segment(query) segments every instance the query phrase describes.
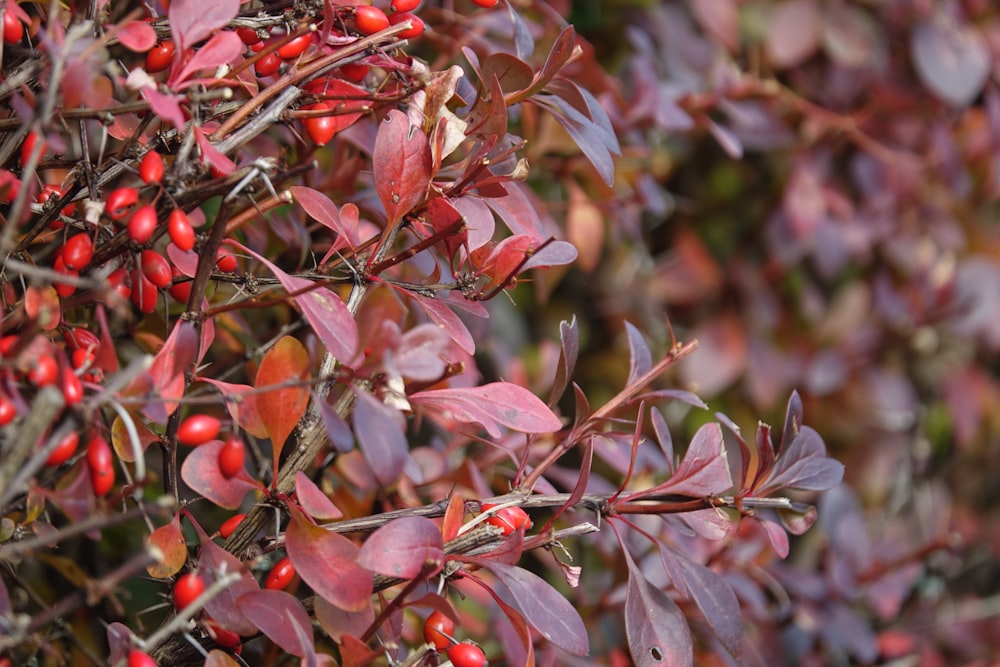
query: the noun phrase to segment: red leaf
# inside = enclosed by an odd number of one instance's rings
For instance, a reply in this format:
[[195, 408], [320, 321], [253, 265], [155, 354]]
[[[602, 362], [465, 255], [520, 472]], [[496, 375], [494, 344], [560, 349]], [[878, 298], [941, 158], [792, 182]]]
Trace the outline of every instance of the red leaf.
[[210, 540], [206, 534], [201, 533], [201, 548], [199, 556], [198, 569], [208, 587], [225, 574], [234, 573], [241, 573], [241, 578], [226, 588], [218, 595], [210, 600], [204, 609], [222, 628], [242, 635], [254, 635], [257, 631], [256, 625], [245, 617], [237, 602], [242, 596], [259, 590], [259, 585], [247, 567], [238, 559]]
[[357, 564], [358, 547], [346, 537], [311, 524], [299, 510], [293, 509], [286, 533], [286, 550], [298, 574], [318, 595], [336, 606], [349, 611], [361, 610], [368, 603], [373, 589], [372, 574]]
[[170, 3], [168, 14], [171, 31], [176, 47], [177, 58], [188, 48], [208, 37], [215, 31], [222, 28], [238, 14], [241, 0], [212, 0], [208, 3], [201, 0], [175, 0]]
[[386, 210], [389, 227], [393, 226], [408, 212], [425, 198], [431, 175], [431, 153], [427, 136], [417, 127], [410, 125], [404, 113], [395, 109], [390, 111], [387, 119], [379, 125], [372, 157], [376, 191]]
[[628, 552], [623, 549], [628, 571], [625, 610], [626, 633], [630, 651], [637, 667], [688, 667], [693, 665], [693, 652], [692, 641], [687, 621], [676, 603], [663, 591], [651, 584], [637, 567]]
[[322, 492], [310, 478], [301, 471], [297, 471], [295, 487], [296, 498], [303, 509], [307, 514], [315, 519], [328, 520], [341, 518], [343, 514], [332, 502], [326, 494]]
[[463, 216], [451, 201], [444, 197], [435, 197], [428, 202], [427, 215], [427, 222], [435, 233], [440, 233], [462, 221], [456, 230], [444, 237], [443, 242], [446, 250], [447, 260], [452, 261], [459, 249], [467, 245], [468, 239]]
[[278, 590], [257, 590], [241, 596], [237, 603], [247, 619], [256, 625], [259, 630], [286, 652], [302, 658], [306, 658], [315, 654], [313, 631], [309, 615], [300, 601], [288, 593]]
[[226, 398], [226, 406], [234, 423], [238, 424], [240, 428], [258, 438], [267, 438], [268, 434], [262, 422], [257, 408], [256, 395], [250, 392], [254, 389], [249, 385], [230, 383], [203, 376], [199, 376], [198, 380], [209, 383], [218, 389], [221, 394]]
[[[296, 296], [294, 300], [309, 322], [317, 336], [331, 354], [343, 361], [351, 359], [357, 348], [358, 339], [357, 326], [353, 316], [336, 293], [324, 287], [320, 287]], [[314, 286], [312, 281], [289, 275], [262, 256], [234, 241], [227, 242], [262, 262], [277, 278], [288, 293]]]
[[308, 378], [310, 362], [308, 352], [298, 340], [290, 336], [284, 336], [266, 352], [256, 374], [255, 387], [259, 392], [256, 397], [256, 403], [260, 418], [272, 441], [273, 459], [276, 471], [282, 448], [289, 435], [304, 414], [310, 397], [309, 387], [302, 385], [268, 389], [275, 385]]
[[[444, 562], [443, 542], [441, 532], [433, 521], [424, 517], [414, 516], [400, 518], [386, 524], [374, 532], [362, 545], [358, 559], [358, 564], [369, 570], [393, 577], [412, 579], [422, 574], [429, 576], [440, 570]], [[432, 566], [433, 570], [429, 572], [424, 569]]]
[[448, 505], [442, 523], [441, 531], [443, 541], [449, 541], [457, 536], [463, 522], [465, 512], [464, 499], [459, 493], [455, 493], [449, 499]]
[[375, 619], [374, 609], [369, 603], [357, 611], [348, 612], [333, 605], [321, 597], [316, 597], [314, 608], [316, 618], [320, 625], [327, 634], [336, 641], [340, 642], [345, 635], [361, 636]]
[[500, 424], [517, 431], [531, 433], [549, 433], [559, 430], [562, 426], [561, 421], [543, 402], [524, 388], [507, 382], [497, 382], [481, 386], [430, 390], [416, 393], [409, 396], [411, 403], [429, 408], [432, 412], [447, 413], [450, 418], [469, 423], [479, 423], [494, 439], [500, 436]]
[[589, 651], [588, 631], [579, 614], [571, 603], [541, 577], [521, 568], [485, 559], [470, 559], [493, 573], [502, 584], [508, 589], [512, 606], [517, 609], [527, 622], [545, 638], [573, 655], [587, 655]]
[[377, 480], [385, 486], [394, 483], [402, 473], [409, 456], [409, 447], [404, 430], [405, 421], [397, 408], [387, 405], [367, 392], [359, 391], [352, 418], [352, 422], [359, 447], [367, 460]]
[[[465, 351], [471, 355], [475, 353], [475, 342], [466, 325], [444, 301], [444, 299], [424, 296], [410, 290], [401, 290], [421, 307], [430, 319], [442, 327], [449, 337]], [[402, 288], [392, 286], [396, 289]]]
[[178, 130], [182, 130], [186, 123], [183, 112], [180, 107], [181, 97], [161, 93], [152, 87], [146, 87], [141, 90], [141, 95], [145, 98], [154, 114], [161, 119], [174, 125]]
[[251, 477], [245, 469], [241, 469], [237, 475], [229, 479], [222, 475], [218, 462], [219, 453], [224, 443], [220, 440], [215, 440], [195, 448], [184, 460], [181, 470], [181, 477], [190, 488], [212, 502], [226, 509], [235, 509], [239, 507], [247, 493], [254, 490], [264, 490], [260, 482]]
[[232, 174], [236, 171], [236, 165], [232, 160], [217, 150], [203, 130], [195, 126], [195, 135], [201, 154], [201, 162], [212, 166], [223, 176], [228, 176]]
[[155, 382], [160, 395], [167, 400], [163, 406], [168, 416], [174, 412], [179, 405], [178, 400], [183, 397], [185, 386], [185, 372], [195, 364], [199, 347], [198, 332], [191, 323], [179, 320], [175, 325], [170, 335], [155, 357], [149, 371]]
[[157, 40], [157, 36], [155, 31], [149, 24], [142, 21], [130, 21], [119, 29], [114, 35], [126, 48], [137, 53], [144, 53], [154, 46]]
[[236, 60], [244, 51], [245, 47], [242, 41], [236, 33], [231, 31], [224, 31], [216, 34], [205, 44], [197, 49], [179, 72], [172, 72], [168, 86], [172, 89], [200, 70], [213, 69]]

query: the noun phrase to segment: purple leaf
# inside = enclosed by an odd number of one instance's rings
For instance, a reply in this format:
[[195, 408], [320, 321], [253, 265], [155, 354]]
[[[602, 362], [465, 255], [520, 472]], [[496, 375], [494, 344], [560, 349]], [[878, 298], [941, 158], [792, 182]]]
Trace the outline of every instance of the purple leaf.
[[432, 158], [427, 136], [417, 127], [410, 125], [405, 114], [395, 109], [389, 112], [387, 119], [380, 124], [372, 154], [375, 188], [385, 208], [389, 226], [393, 225], [415, 206], [425, 198], [431, 176]]
[[226, 573], [240, 573], [241, 578], [226, 588], [221, 593], [210, 600], [205, 607], [208, 614], [222, 627], [229, 631], [248, 636], [257, 633], [257, 626], [245, 616], [238, 603], [242, 596], [259, 590], [259, 585], [247, 567], [238, 559], [210, 540], [207, 535], [203, 535], [198, 562], [198, 569], [208, 587]]
[[479, 423], [493, 438], [498, 438], [501, 433], [499, 426], [503, 425], [514, 430], [529, 433], [549, 433], [559, 430], [562, 425], [558, 417], [539, 399], [523, 387], [508, 382], [497, 382], [481, 386], [441, 389], [418, 392], [409, 396], [410, 402], [448, 415], [452, 418], [467, 423]]
[[782, 69], [796, 66], [810, 57], [817, 49], [820, 43], [822, 19], [816, 0], [792, 0], [774, 6], [768, 21], [765, 48], [770, 62], [776, 67]]
[[679, 554], [673, 560], [676, 570], [669, 573], [676, 586], [677, 578], [683, 578], [685, 584], [687, 597], [693, 600], [705, 618], [716, 637], [731, 655], [737, 658], [740, 654], [742, 634], [742, 618], [739, 603], [731, 587], [714, 571]]
[[561, 97], [547, 94], [536, 96], [533, 101], [548, 110], [573, 139], [584, 154], [590, 161], [603, 181], [610, 186], [614, 180], [614, 161], [611, 153], [602, 137], [601, 128]]
[[[329, 197], [321, 192], [305, 186], [291, 186], [289, 190], [297, 203], [301, 205], [304, 211], [311, 217], [338, 234], [338, 239], [343, 239], [352, 249], [360, 244], [359, 230], [357, 224], [357, 214], [350, 219], [355, 224], [345, 224], [341, 212]], [[344, 208], [353, 207], [355, 214], [357, 209], [352, 204], [347, 204]]]
[[689, 628], [683, 613], [669, 595], [651, 584], [636, 566], [627, 550], [623, 550], [628, 570], [628, 582], [626, 592], [625, 614], [626, 634], [631, 655], [638, 667], [688, 667], [693, 665], [693, 647]]
[[545, 268], [570, 264], [576, 260], [579, 254], [575, 246], [568, 242], [559, 240], [550, 242], [530, 256], [521, 268], [521, 272], [537, 268]]
[[[429, 576], [440, 570], [444, 562], [443, 544], [441, 531], [433, 521], [424, 517], [415, 516], [396, 519], [386, 524], [374, 532], [362, 545], [358, 559], [358, 564], [369, 570], [389, 576], [407, 579], [413, 579], [422, 574]], [[434, 570], [427, 571], [432, 565]]]
[[186, 49], [208, 37], [217, 30], [222, 28], [239, 13], [240, 0], [210, 0], [206, 2], [202, 0], [176, 0], [170, 3], [168, 14], [171, 31], [176, 47], [175, 64], [179, 63]]
[[561, 321], [560, 326], [560, 356], [555, 377], [553, 381], [548, 402], [550, 406], [554, 405], [564, 393], [575, 368], [579, 352], [579, 329], [575, 315], [571, 321]]
[[404, 429], [405, 421], [397, 408], [387, 405], [367, 392], [360, 391], [356, 393], [356, 403], [352, 417], [353, 428], [359, 446], [379, 482], [384, 485], [393, 484], [404, 471], [409, 454]]
[[475, 342], [466, 325], [461, 320], [442, 299], [421, 295], [406, 289], [405, 294], [422, 308], [429, 318], [441, 326], [451, 339], [470, 355], [475, 353]]
[[278, 590], [257, 590], [241, 596], [236, 602], [246, 618], [285, 652], [303, 658], [314, 655], [313, 631], [309, 614], [299, 600], [288, 593]]
[[509, 592], [511, 604], [540, 635], [573, 655], [587, 655], [589, 651], [588, 631], [574, 606], [554, 588], [539, 576], [521, 568], [486, 559], [470, 559], [493, 573]]
[[652, 367], [652, 362], [651, 353], [647, 343], [639, 330], [629, 322], [625, 320], [625, 326], [628, 338], [630, 354], [630, 367], [628, 379], [625, 385], [630, 386], [639, 378], [648, 372]]
[[664, 455], [670, 474], [673, 475], [674, 455], [672, 437], [665, 419], [662, 413], [659, 409], [654, 408], [650, 410], [650, 419], [653, 426], [657, 441]]
[[[357, 325], [351, 313], [336, 293], [324, 287], [317, 287], [295, 297], [294, 301], [300, 308], [319, 339], [334, 356], [343, 361], [351, 359], [357, 348], [358, 338]], [[313, 281], [289, 275], [262, 256], [231, 239], [228, 243], [258, 259], [275, 275], [286, 291], [290, 293], [307, 288], [314, 287]]]
[[314, 395], [313, 400], [315, 405], [319, 406], [321, 417], [327, 430], [327, 434], [331, 443], [338, 452], [343, 453], [351, 451], [354, 447], [354, 437], [348, 424], [325, 400], [320, 400]]
[[695, 434], [682, 461], [668, 481], [656, 487], [656, 493], [663, 494], [667, 493], [700, 497], [721, 493], [733, 486], [720, 426], [716, 423], [709, 423], [702, 426]]
[[798, 434], [776, 460], [774, 467], [756, 493], [763, 496], [783, 488], [793, 488], [807, 490], [823, 490], [834, 487], [842, 481], [844, 472], [843, 464], [832, 458], [827, 457], [825, 446], [822, 439], [816, 431], [809, 427], [803, 427]]

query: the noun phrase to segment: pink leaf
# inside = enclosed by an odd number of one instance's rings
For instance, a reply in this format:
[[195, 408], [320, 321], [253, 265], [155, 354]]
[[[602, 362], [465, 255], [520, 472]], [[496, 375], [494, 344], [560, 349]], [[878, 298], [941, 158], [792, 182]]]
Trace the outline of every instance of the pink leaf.
[[237, 59], [246, 48], [237, 34], [231, 31], [224, 31], [216, 34], [204, 45], [199, 47], [178, 73], [171, 73], [169, 86], [172, 88], [189, 77], [201, 70], [214, 69], [222, 65], [230, 63]]
[[300, 511], [293, 509], [286, 533], [286, 550], [296, 571], [315, 593], [339, 608], [350, 611], [360, 610], [368, 604], [373, 587], [372, 574], [357, 564], [358, 548], [349, 538], [313, 525]]
[[182, 98], [176, 96], [161, 93], [151, 87], [142, 88], [141, 94], [149, 104], [152, 112], [163, 120], [170, 123], [179, 130], [183, 129], [186, 123], [183, 112], [180, 107], [180, 102]]
[[434, 411], [447, 414], [450, 418], [469, 423], [478, 423], [494, 438], [499, 437], [501, 433], [499, 426], [503, 425], [517, 431], [532, 433], [549, 433], [559, 430], [562, 426], [561, 421], [543, 402], [523, 387], [505, 382], [498, 382], [480, 386], [431, 390], [415, 393], [409, 397], [412, 403]]
[[446, 363], [443, 356], [451, 340], [441, 327], [427, 323], [417, 326], [403, 334], [397, 348], [392, 350], [391, 358], [394, 368], [404, 377], [419, 381], [431, 381], [439, 379], [445, 371]]
[[407, 290], [403, 292], [421, 307], [430, 319], [440, 325], [449, 336], [453, 340], [465, 351], [471, 355], [475, 352], [475, 341], [464, 323], [442, 299], [424, 296], [411, 291]]
[[256, 590], [240, 597], [237, 602], [240, 609], [248, 620], [255, 624], [258, 629], [286, 652], [304, 658], [315, 654], [313, 632], [310, 616], [300, 601], [288, 593], [278, 590]]
[[340, 519], [344, 514], [337, 508], [326, 494], [322, 492], [310, 478], [301, 471], [296, 471], [295, 492], [296, 498], [305, 512], [315, 519], [325, 520]]
[[628, 582], [626, 591], [625, 618], [627, 640], [632, 657], [638, 667], [690, 667], [693, 663], [693, 649], [690, 631], [685, 617], [675, 602], [663, 591], [651, 584], [637, 567], [628, 552], [623, 549], [628, 569]]
[[168, 399], [163, 405], [167, 416], [171, 415], [179, 405], [178, 400], [183, 397], [185, 386], [185, 373], [195, 362], [199, 347], [198, 334], [191, 322], [178, 321], [164, 344], [155, 357], [149, 371], [155, 382], [161, 397]]
[[354, 216], [343, 215], [330, 198], [322, 192], [303, 186], [293, 186], [289, 189], [297, 203], [299, 203], [308, 215], [338, 234], [338, 240], [343, 239], [352, 249], [360, 245], [357, 210], [356, 206], [352, 204], [345, 204], [344, 209], [345, 214], [349, 208], [353, 209]]
[[820, 45], [822, 17], [816, 0], [792, 0], [774, 6], [768, 22], [765, 49], [769, 59], [774, 66], [782, 69], [798, 65], [811, 56]]
[[171, 31], [176, 47], [177, 58], [181, 57], [186, 49], [208, 37], [217, 30], [222, 28], [238, 14], [241, 0], [175, 0], [170, 3], [168, 14]]
[[579, 254], [575, 246], [567, 241], [551, 241], [532, 254], [521, 268], [521, 273], [530, 269], [546, 268], [571, 264], [578, 258]]
[[216, 387], [222, 395], [226, 397], [225, 403], [232, 419], [241, 428], [257, 438], [268, 438], [268, 433], [262, 422], [257, 408], [256, 395], [251, 392], [254, 388], [248, 385], [229, 383], [204, 376], [200, 376], [197, 380], [206, 382]]
[[495, 218], [489, 207], [482, 199], [472, 196], [465, 196], [450, 200], [453, 205], [466, 220], [466, 230], [469, 249], [475, 249], [483, 245], [492, 239], [495, 229]]
[[562, 594], [540, 577], [522, 568], [487, 559], [473, 559], [476, 563], [491, 571], [509, 591], [512, 605], [536, 631], [549, 641], [574, 655], [584, 656], [589, 653], [588, 631], [576, 609]]
[[223, 628], [241, 635], [254, 635], [258, 628], [243, 613], [237, 602], [243, 595], [259, 590], [259, 585], [247, 567], [238, 559], [210, 540], [206, 534], [202, 533], [198, 565], [198, 569], [208, 587], [222, 576], [231, 573], [239, 573], [241, 577], [208, 602], [204, 610]]
[[342, 636], [346, 635], [361, 636], [375, 619], [374, 609], [370, 603], [364, 606], [359, 610], [349, 612], [333, 605], [321, 597], [316, 597], [314, 609], [317, 621], [326, 633], [337, 642], [341, 641]]
[[441, 531], [433, 521], [424, 517], [415, 516], [399, 518], [386, 524], [374, 532], [363, 544], [358, 559], [358, 564], [369, 570], [389, 576], [407, 579], [413, 579], [420, 575], [429, 576], [440, 570], [444, 562], [443, 544]]
[[417, 127], [410, 125], [404, 113], [395, 109], [390, 111], [387, 120], [381, 123], [377, 134], [372, 157], [374, 174], [375, 188], [386, 210], [389, 226], [393, 225], [425, 198], [431, 175], [431, 153], [427, 136]]
[[[320, 340], [333, 355], [341, 360], [347, 360], [352, 358], [357, 348], [358, 338], [357, 325], [352, 315], [336, 293], [324, 287], [319, 287], [299, 295], [294, 299]], [[227, 242], [259, 260], [274, 274], [285, 289], [290, 293], [314, 286], [313, 281], [289, 275], [265, 258], [235, 241]]]
[[137, 53], [144, 53], [156, 45], [157, 37], [155, 30], [149, 24], [142, 21], [130, 21], [119, 29], [114, 36], [128, 49]]
[[247, 493], [254, 490], [264, 490], [260, 482], [251, 477], [245, 469], [241, 469], [235, 477], [225, 478], [220, 471], [218, 460], [223, 441], [215, 440], [195, 448], [184, 460], [181, 470], [181, 477], [190, 488], [212, 502], [226, 509], [235, 509], [239, 507]]
[[409, 446], [404, 433], [405, 422], [400, 411], [394, 407], [387, 405], [367, 392], [358, 391], [356, 404], [352, 417], [352, 423], [359, 446], [379, 482], [385, 485], [393, 484], [402, 473], [409, 456]]
[[782, 443], [782, 449], [771, 472], [757, 491], [758, 495], [765, 495], [785, 487], [808, 490], [824, 490], [835, 486], [843, 480], [844, 468], [842, 463], [826, 456], [826, 449], [822, 439], [816, 431], [808, 427], [802, 427], [790, 444]]
[[236, 171], [236, 166], [234, 162], [216, 149], [205, 133], [201, 128], [195, 127], [195, 135], [201, 154], [202, 162], [208, 164], [223, 176], [228, 176], [232, 174]]

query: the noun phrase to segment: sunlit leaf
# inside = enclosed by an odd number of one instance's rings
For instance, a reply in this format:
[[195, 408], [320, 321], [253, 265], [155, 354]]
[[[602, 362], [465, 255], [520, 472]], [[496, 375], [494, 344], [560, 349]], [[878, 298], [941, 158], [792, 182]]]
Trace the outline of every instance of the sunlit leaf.
[[431, 175], [431, 152], [427, 137], [419, 127], [410, 125], [404, 113], [395, 109], [389, 112], [387, 119], [380, 123], [372, 156], [376, 190], [386, 210], [389, 226], [394, 225], [417, 204], [425, 198]]
[[373, 587], [372, 574], [357, 564], [359, 549], [352, 541], [345, 537], [314, 525], [298, 511], [293, 510], [286, 534], [286, 550], [298, 574], [317, 594], [336, 606], [348, 611], [360, 610], [368, 603]]
[[522, 387], [506, 382], [497, 382], [481, 386], [430, 390], [410, 394], [409, 399], [415, 405], [420, 405], [427, 409], [449, 414], [450, 418], [469, 423], [479, 423], [492, 437], [499, 437], [501, 424], [517, 431], [532, 433], [545, 433], [557, 431], [561, 426], [561, 421], [541, 400]]
[[297, 471], [295, 478], [295, 490], [296, 498], [303, 509], [310, 517], [320, 520], [329, 520], [341, 518], [343, 514], [332, 502], [326, 494], [322, 492], [310, 478], [301, 471]]
[[180, 514], [175, 514], [172, 520], [168, 523], [155, 529], [147, 539], [147, 544], [158, 549], [161, 554], [160, 559], [147, 567], [147, 571], [152, 578], [163, 579], [168, 578], [179, 572], [187, 560], [188, 556], [187, 545], [180, 524]]
[[353, 429], [359, 446], [379, 482], [385, 485], [393, 484], [402, 473], [409, 455], [409, 446], [405, 436], [403, 416], [399, 409], [384, 403], [367, 392], [358, 391], [356, 403], [352, 418]]
[[308, 352], [298, 340], [286, 335], [267, 351], [262, 359], [255, 378], [255, 388], [260, 392], [256, 396], [256, 404], [261, 420], [272, 442], [274, 464], [276, 469], [285, 441], [305, 412], [310, 396], [309, 387], [302, 384], [270, 389], [275, 386], [308, 379], [310, 362]]
[[241, 469], [236, 476], [229, 478], [223, 476], [219, 467], [219, 453], [224, 443], [220, 440], [214, 440], [194, 448], [185, 458], [181, 468], [181, 477], [190, 488], [212, 502], [226, 509], [235, 509], [239, 507], [248, 492], [255, 490], [263, 490], [261, 483], [250, 476], [245, 468]]

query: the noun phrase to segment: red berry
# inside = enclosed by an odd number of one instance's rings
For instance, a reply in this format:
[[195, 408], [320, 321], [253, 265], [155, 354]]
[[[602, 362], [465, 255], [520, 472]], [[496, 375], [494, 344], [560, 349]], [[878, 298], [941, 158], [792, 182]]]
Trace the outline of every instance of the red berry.
[[65, 403], [68, 406], [77, 404], [83, 399], [83, 387], [80, 379], [69, 366], [63, 367], [61, 387]]
[[58, 378], [59, 366], [55, 358], [50, 354], [41, 354], [36, 358], [32, 367], [29, 371], [27, 377], [30, 382], [37, 387], [41, 388], [55, 383]]
[[84, 232], [70, 237], [63, 246], [62, 255], [63, 262], [68, 269], [78, 271], [86, 267], [90, 262], [93, 256], [93, 242], [90, 236]]
[[173, 599], [176, 610], [181, 611], [195, 601], [205, 591], [205, 583], [202, 577], [196, 573], [187, 573], [179, 578], [175, 584], [173, 590]]
[[272, 52], [259, 59], [255, 64], [255, 71], [258, 77], [263, 77], [270, 76], [276, 73], [279, 69], [282, 62], [281, 58], [277, 54]]
[[435, 610], [426, 620], [423, 627], [423, 636], [425, 641], [434, 645], [436, 649], [440, 651], [445, 649], [453, 643], [455, 625], [453, 620], [440, 611]]
[[109, 274], [107, 278], [109, 289], [117, 295], [122, 300], [130, 298], [131, 292], [131, 280], [128, 272], [123, 266]]
[[218, 461], [221, 474], [227, 479], [234, 478], [237, 474], [244, 469], [245, 453], [245, 447], [243, 441], [236, 437], [232, 437], [225, 442], [219, 452], [218, 457]]
[[249, 46], [259, 43], [262, 41], [256, 30], [252, 28], [242, 27], [236, 29], [237, 34], [243, 43]]
[[287, 60], [295, 58], [302, 54], [309, 46], [313, 37], [308, 33], [293, 39], [279, 48], [278, 47], [277, 53], [280, 58]]
[[398, 13], [389, 17], [389, 24], [394, 25], [407, 21], [411, 21], [411, 28], [400, 33], [398, 33], [398, 37], [405, 39], [414, 39], [422, 35], [425, 29], [425, 24], [423, 20], [411, 13]]
[[370, 69], [369, 65], [358, 63], [349, 63], [341, 66], [340, 69], [345, 78], [351, 81], [359, 82], [365, 79]]
[[140, 265], [144, 276], [158, 288], [165, 288], [172, 282], [172, 272], [170, 262], [155, 250], [147, 249], [142, 252], [140, 256]]
[[24, 27], [20, 20], [16, 17], [12, 11], [5, 11], [3, 18], [3, 42], [11, 44], [20, 42], [24, 34]]
[[193, 226], [185, 213], [180, 209], [174, 209], [171, 213], [168, 219], [168, 233], [171, 240], [178, 248], [184, 251], [189, 251], [193, 249], [195, 244], [195, 234]]
[[95, 350], [100, 347], [100, 340], [97, 335], [85, 328], [79, 327], [68, 328], [63, 331], [63, 336], [67, 345], [71, 350], [84, 349], [90, 349]]
[[39, 160], [43, 157], [47, 149], [47, 144], [43, 137], [40, 139], [39, 134], [31, 130], [26, 137], [21, 147], [20, 158], [20, 164], [22, 168], [27, 164], [35, 149], [35, 144], [40, 140], [41, 144], [39, 155]]
[[216, 438], [221, 428], [220, 420], [213, 416], [200, 414], [188, 417], [181, 423], [177, 431], [177, 439], [179, 443], [188, 446], [196, 446], [204, 444]]
[[[53, 198], [60, 198], [65, 195], [66, 190], [60, 186], [55, 184], [45, 184], [35, 198], [38, 203], [43, 204]], [[64, 215], [70, 217], [75, 214], [76, 207], [76, 203], [70, 203], [65, 206], [61, 212]]]
[[245, 514], [237, 514], [226, 520], [219, 529], [219, 533], [222, 538], [227, 539], [235, 530], [245, 517]]
[[473, 3], [480, 7], [489, 8], [496, 6], [498, 0], [472, 0]]
[[419, 6], [421, 0], [392, 0], [391, 7], [394, 12], [411, 12]]
[[138, 202], [139, 194], [135, 188], [123, 187], [112, 191], [105, 200], [105, 211], [111, 219], [119, 221], [125, 218], [128, 214], [133, 206]]
[[5, 426], [11, 423], [17, 416], [17, 410], [13, 402], [6, 396], [0, 394], [0, 426]]
[[[513, 506], [503, 508], [497, 511], [485, 521], [487, 523], [499, 527], [503, 531], [503, 535], [508, 535], [518, 529], [522, 528], [529, 529], [532, 524], [527, 514], [522, 508]], [[484, 503], [481, 508], [485, 512], [497, 506], [494, 504], [488, 503]]]
[[111, 447], [103, 437], [95, 436], [89, 441], [86, 457], [90, 472], [91, 482], [93, 491], [99, 498], [107, 495], [114, 483], [115, 478], [112, 453]]
[[237, 271], [238, 267], [237, 259], [227, 247], [221, 247], [217, 254], [217, 266], [220, 271], [225, 272], [232, 273]]
[[149, 240], [153, 235], [156, 229], [158, 222], [155, 208], [152, 204], [148, 204], [135, 211], [129, 220], [127, 227], [129, 237], [137, 243], [142, 244]]
[[364, 34], [370, 35], [380, 31], [388, 27], [389, 23], [388, 19], [382, 10], [373, 6], [367, 5], [356, 7], [355, 24], [358, 30]]
[[147, 185], [160, 183], [164, 174], [164, 165], [163, 160], [159, 153], [153, 150], [149, 150], [143, 157], [140, 163], [139, 170], [140, 177]]
[[150, 655], [142, 651], [136, 650], [131, 650], [128, 657], [128, 667], [156, 667], [156, 663]]
[[130, 272], [131, 283], [130, 298], [133, 304], [143, 313], [150, 313], [155, 310], [158, 298], [157, 287], [137, 269]]
[[154, 73], [164, 71], [169, 68], [176, 49], [175, 44], [171, 41], [167, 40], [160, 43], [153, 47], [146, 55], [145, 70], [149, 73]]
[[71, 357], [72, 364], [75, 369], [89, 368], [93, 366], [96, 360], [96, 356], [95, 352], [89, 349], [80, 348], [73, 351]]
[[295, 570], [289, 558], [286, 556], [277, 562], [267, 575], [264, 585], [265, 589], [276, 590], [281, 590], [287, 587], [291, 582], [295, 574]]
[[[333, 116], [324, 116], [310, 117], [303, 119], [303, 125], [307, 133], [315, 144], [322, 146], [329, 142], [337, 132], [336, 121]], [[309, 110], [328, 109], [332, 107], [332, 104], [324, 102], [302, 106], [302, 110]]]
[[46, 465], [53, 466], [57, 466], [69, 460], [77, 450], [79, 442], [79, 436], [77, 432], [73, 431], [64, 436], [52, 451], [46, 461]]
[[464, 643], [454, 644], [447, 649], [447, 655], [449, 659], [455, 667], [484, 667], [486, 663], [485, 655], [481, 648], [476, 645], [471, 643], [463, 642]]
[[[58, 274], [74, 277], [79, 277], [79, 272], [68, 268], [66, 266], [61, 253], [54, 259], [52, 270]], [[54, 288], [59, 295], [65, 298], [73, 294], [77, 288], [69, 282], [55, 281]]]
[[192, 288], [192, 281], [187, 279], [180, 271], [177, 267], [172, 267], [173, 282], [168, 289], [169, 294], [179, 303], [188, 304]]
[[222, 628], [214, 619], [206, 618], [203, 624], [206, 631], [213, 641], [220, 646], [231, 649], [235, 648], [241, 644], [242, 639], [239, 634]]

